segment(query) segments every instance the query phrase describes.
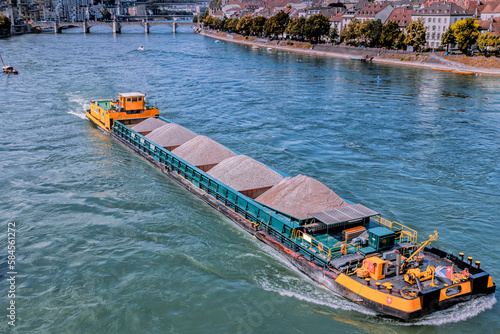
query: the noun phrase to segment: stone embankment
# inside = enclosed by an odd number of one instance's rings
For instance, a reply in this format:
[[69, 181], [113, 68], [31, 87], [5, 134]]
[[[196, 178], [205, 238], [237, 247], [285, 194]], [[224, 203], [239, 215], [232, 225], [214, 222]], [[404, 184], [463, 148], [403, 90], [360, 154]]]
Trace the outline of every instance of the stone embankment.
[[298, 42], [291, 42], [272, 40], [250, 36], [246, 37], [240, 35], [214, 31], [205, 29], [197, 30], [197, 33], [209, 37], [235, 43], [289, 51], [323, 56], [362, 60], [396, 65], [420, 67], [459, 74], [480, 75], [500, 75], [500, 60], [495, 58], [454, 56], [445, 56], [441, 53], [418, 53], [399, 50], [389, 50], [378, 48], [369, 48], [322, 44], [312, 45], [308, 43]]

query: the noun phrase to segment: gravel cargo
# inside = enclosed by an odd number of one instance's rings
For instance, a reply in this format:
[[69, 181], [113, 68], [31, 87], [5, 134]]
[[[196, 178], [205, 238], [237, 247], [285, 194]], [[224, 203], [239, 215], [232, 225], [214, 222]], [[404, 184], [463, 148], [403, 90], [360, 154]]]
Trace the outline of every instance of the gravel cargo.
[[285, 178], [278, 184], [256, 198], [257, 201], [275, 209], [300, 219], [304, 219], [308, 217], [308, 213], [349, 205], [344, 201], [333, 191], [320, 182], [310, 177], [300, 174], [292, 178], [289, 177]]
[[237, 154], [210, 138], [200, 135], [188, 141], [172, 151], [177, 156], [196, 166], [208, 165], [213, 164], [217, 164], [226, 159], [237, 155]]
[[173, 123], [168, 123], [156, 129], [147, 135], [146, 134], [146, 138], [163, 147], [176, 147], [181, 145], [192, 139], [197, 136], [195, 133], [177, 124]]
[[159, 119], [157, 118], [151, 117], [144, 120], [132, 127], [133, 130], [141, 133], [142, 132], [150, 132], [169, 123], [166, 123], [166, 122]]
[[279, 183], [284, 178], [280, 174], [261, 163], [245, 155], [238, 155], [224, 160], [210, 170], [208, 174], [219, 180], [235, 190], [240, 191], [270, 187]]

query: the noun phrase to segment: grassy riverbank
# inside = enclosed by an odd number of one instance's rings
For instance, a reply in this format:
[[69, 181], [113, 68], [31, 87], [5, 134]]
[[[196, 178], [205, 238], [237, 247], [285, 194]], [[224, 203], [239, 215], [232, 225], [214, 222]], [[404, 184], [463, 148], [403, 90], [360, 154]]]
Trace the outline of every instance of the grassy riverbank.
[[459, 74], [480, 75], [500, 75], [500, 60], [496, 58], [488, 58], [480, 56], [471, 57], [457, 56], [445, 56], [440, 53], [413, 53], [404, 51], [342, 46], [335, 46], [323, 44], [314, 45], [304, 42], [270, 40], [253, 36], [249, 36], [245, 37], [238, 34], [232, 34], [203, 29], [197, 32], [204, 36], [235, 43], [256, 46], [264, 48], [270, 48], [317, 55], [333, 57], [361, 59], [371, 59], [371, 61], [396, 65], [422, 67], [442, 71], [446, 71]]

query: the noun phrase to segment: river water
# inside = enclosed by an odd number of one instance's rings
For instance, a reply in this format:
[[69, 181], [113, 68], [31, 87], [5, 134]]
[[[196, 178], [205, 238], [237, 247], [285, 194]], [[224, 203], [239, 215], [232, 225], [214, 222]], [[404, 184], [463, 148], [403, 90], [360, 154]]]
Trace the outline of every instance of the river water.
[[[7, 267], [2, 263], [1, 317], [0, 332], [27, 333], [486, 333], [500, 332], [500, 308], [494, 296], [478, 299], [406, 324], [383, 318], [314, 284], [279, 256], [113, 139], [100, 132], [83, 117], [89, 99], [116, 97], [120, 92], [144, 91], [165, 117], [291, 175], [302, 173], [317, 178], [343, 197], [381, 212], [386, 217], [418, 230], [422, 241], [437, 228], [441, 238], [433, 244], [456, 253], [464, 250], [499, 280], [500, 154], [500, 79], [496, 77], [469, 77], [423, 69], [383, 65], [275, 51], [256, 50], [195, 35], [185, 26], [174, 36], [169, 28], [156, 27], [146, 36], [140, 28], [129, 27], [116, 37], [105, 27], [85, 35], [78, 29], [65, 30], [62, 34], [21, 35], [0, 41], [0, 54], [21, 73], [17, 76], [0, 75], [0, 213], [2, 246], [7, 243], [7, 222], [16, 223], [16, 327], [8, 326]], [[5, 245], [0, 254], [8, 255]]]

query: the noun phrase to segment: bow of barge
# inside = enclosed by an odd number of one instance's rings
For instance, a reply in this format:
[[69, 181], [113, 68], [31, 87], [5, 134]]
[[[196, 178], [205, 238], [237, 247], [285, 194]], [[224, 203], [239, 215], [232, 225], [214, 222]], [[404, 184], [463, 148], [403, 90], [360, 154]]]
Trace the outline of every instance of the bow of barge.
[[[244, 190], [236, 190], [210, 174], [210, 170], [220, 163], [193, 164], [177, 156], [173, 151], [182, 145], [175, 141], [169, 144], [160, 144], [149, 135], [156, 128], [168, 125], [172, 127], [173, 123], [159, 116], [159, 109], [147, 104], [143, 93], [127, 93], [114, 100], [92, 100], [86, 114], [93, 123], [150, 162], [179, 184], [231, 219], [247, 231], [285, 256], [291, 263], [318, 283], [359, 304], [388, 316], [404, 320], [413, 319], [473, 298], [494, 293], [496, 286], [491, 275], [482, 269], [479, 261], [473, 262], [473, 258], [461, 254], [457, 255], [430, 246], [438, 237], [437, 231], [425, 241], [418, 241], [416, 231], [402, 224], [385, 219], [377, 212], [362, 205], [348, 202], [313, 212], [307, 212], [307, 216], [297, 217], [256, 200], [268, 192], [276, 191], [277, 183]], [[301, 206], [300, 202], [291, 206]]]

